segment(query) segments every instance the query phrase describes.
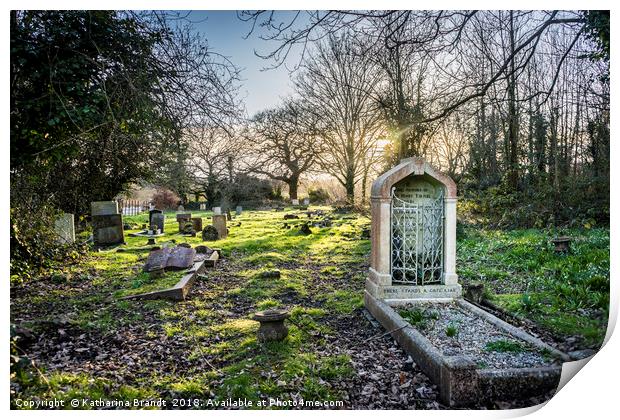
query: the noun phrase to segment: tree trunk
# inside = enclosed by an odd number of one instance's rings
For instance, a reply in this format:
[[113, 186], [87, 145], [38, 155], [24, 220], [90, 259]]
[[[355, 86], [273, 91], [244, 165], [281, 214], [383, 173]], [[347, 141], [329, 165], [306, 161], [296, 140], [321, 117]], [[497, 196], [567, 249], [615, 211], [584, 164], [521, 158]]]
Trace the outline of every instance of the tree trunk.
[[299, 174], [295, 174], [297, 175], [292, 175], [287, 182], [287, 184], [289, 188], [289, 197], [292, 201], [292, 199], [297, 199], [298, 197]]
[[[519, 175], [518, 170], [518, 125], [516, 103], [516, 80], [514, 60], [511, 60], [511, 72], [508, 84], [509, 109], [508, 134], [508, 146], [509, 150], [508, 163], [508, 177], [509, 185], [514, 189], [518, 188]], [[510, 41], [511, 53], [514, 54], [515, 45], [514, 30], [514, 19], [513, 12], [510, 10]]]

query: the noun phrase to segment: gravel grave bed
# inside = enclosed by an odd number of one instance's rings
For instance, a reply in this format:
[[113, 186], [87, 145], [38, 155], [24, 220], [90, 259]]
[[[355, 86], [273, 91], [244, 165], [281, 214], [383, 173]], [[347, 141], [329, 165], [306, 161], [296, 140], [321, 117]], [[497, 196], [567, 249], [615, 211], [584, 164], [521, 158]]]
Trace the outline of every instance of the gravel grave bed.
[[481, 368], [523, 368], [549, 366], [556, 363], [553, 358], [526, 342], [513, 336], [482, 318], [460, 307], [454, 303], [442, 304], [436, 303], [410, 305], [397, 309], [401, 316], [410, 323], [423, 335], [445, 356], [452, 356], [461, 355], [469, 357]]

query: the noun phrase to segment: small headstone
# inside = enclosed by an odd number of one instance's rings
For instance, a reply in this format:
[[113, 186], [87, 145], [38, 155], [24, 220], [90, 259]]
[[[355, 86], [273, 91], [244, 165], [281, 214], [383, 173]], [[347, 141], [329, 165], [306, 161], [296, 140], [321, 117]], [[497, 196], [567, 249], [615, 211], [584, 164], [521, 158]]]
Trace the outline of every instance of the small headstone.
[[221, 207], [213, 207], [212, 210], [213, 214], [216, 215], [220, 215], [222, 214]]
[[307, 197], [303, 199], [303, 205], [308, 206], [310, 203], [309, 197], [308, 199]]
[[124, 233], [123, 228], [122, 215], [118, 214], [113, 214], [111, 215], [98, 215], [92, 216], [93, 234], [93, 240], [95, 245], [107, 246], [121, 244], [124, 242]]
[[299, 204], [299, 200], [297, 199], [292, 199], [291, 202], [293, 206], [298, 206]]
[[177, 212], [176, 217], [177, 222], [186, 221], [190, 221], [192, 215], [190, 214], [192, 213], [178, 213]]
[[236, 215], [239, 216], [241, 215], [243, 210], [242, 206], [237, 206], [236, 209]]
[[193, 226], [194, 231], [197, 232], [202, 231], [203, 227], [202, 220], [202, 218], [198, 217], [196, 218], [191, 218], [191, 222]]
[[180, 212], [184, 212], [185, 210], [184, 206], [183, 205], [179, 205], [177, 211]]
[[214, 241], [218, 239], [219, 235], [217, 229], [212, 225], [207, 225], [202, 231], [202, 240], [205, 241]]
[[156, 226], [157, 229], [159, 229], [160, 233], [164, 233], [165, 217], [166, 216], [162, 213], [156, 213], [152, 215], [151, 224]]
[[199, 208], [201, 209], [199, 210], [206, 210], [206, 204], [202, 203], [201, 203]]
[[97, 201], [95, 202], [91, 202], [91, 215], [94, 216], [107, 215], [120, 214], [117, 201]]
[[58, 242], [65, 244], [71, 244], [75, 242], [74, 214], [64, 213], [56, 219], [55, 224], [55, 231], [58, 236]]
[[153, 215], [156, 214], [163, 214], [162, 210], [155, 209], [151, 209], [150, 211], [149, 209], [149, 225], [152, 224], [153, 224], [152, 219]]
[[213, 215], [212, 218], [212, 223], [213, 225], [216, 229], [218, 233], [218, 238], [222, 239], [227, 237], [226, 216], [221, 214], [217, 215]]

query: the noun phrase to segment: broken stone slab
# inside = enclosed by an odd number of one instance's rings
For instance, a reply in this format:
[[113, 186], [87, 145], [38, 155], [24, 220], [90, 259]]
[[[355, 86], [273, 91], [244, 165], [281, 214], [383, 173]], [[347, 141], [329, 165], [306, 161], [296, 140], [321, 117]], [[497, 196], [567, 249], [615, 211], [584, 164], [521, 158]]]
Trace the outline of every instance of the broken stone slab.
[[192, 266], [196, 252], [194, 249], [177, 246], [173, 248], [167, 248], [151, 251], [143, 268], [143, 271], [148, 272], [161, 269], [185, 269]]
[[169, 299], [177, 301], [185, 300], [190, 290], [198, 275], [204, 272], [206, 266], [205, 265], [203, 260], [199, 262], [195, 263], [192, 266], [181, 279], [180, 281], [171, 288], [157, 291], [123, 297], [121, 300], [139, 299], [144, 300], [165, 299]]

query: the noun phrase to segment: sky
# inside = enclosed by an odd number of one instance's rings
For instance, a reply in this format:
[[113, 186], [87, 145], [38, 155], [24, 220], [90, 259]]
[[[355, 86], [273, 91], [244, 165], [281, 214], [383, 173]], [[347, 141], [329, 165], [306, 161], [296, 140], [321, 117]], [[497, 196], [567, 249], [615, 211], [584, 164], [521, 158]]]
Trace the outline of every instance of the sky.
[[255, 32], [246, 39], [244, 38], [251, 28], [251, 22], [244, 22], [237, 18], [237, 11], [192, 11], [188, 17], [192, 22], [196, 30], [207, 37], [208, 43], [212, 50], [229, 58], [231, 62], [241, 69], [242, 86], [240, 90], [241, 98], [245, 104], [249, 117], [261, 110], [278, 105], [280, 98], [289, 94], [293, 91], [288, 70], [282, 66], [275, 69], [260, 71], [273, 63], [255, 55], [254, 50], [265, 53], [269, 50], [269, 42], [260, 39]]

